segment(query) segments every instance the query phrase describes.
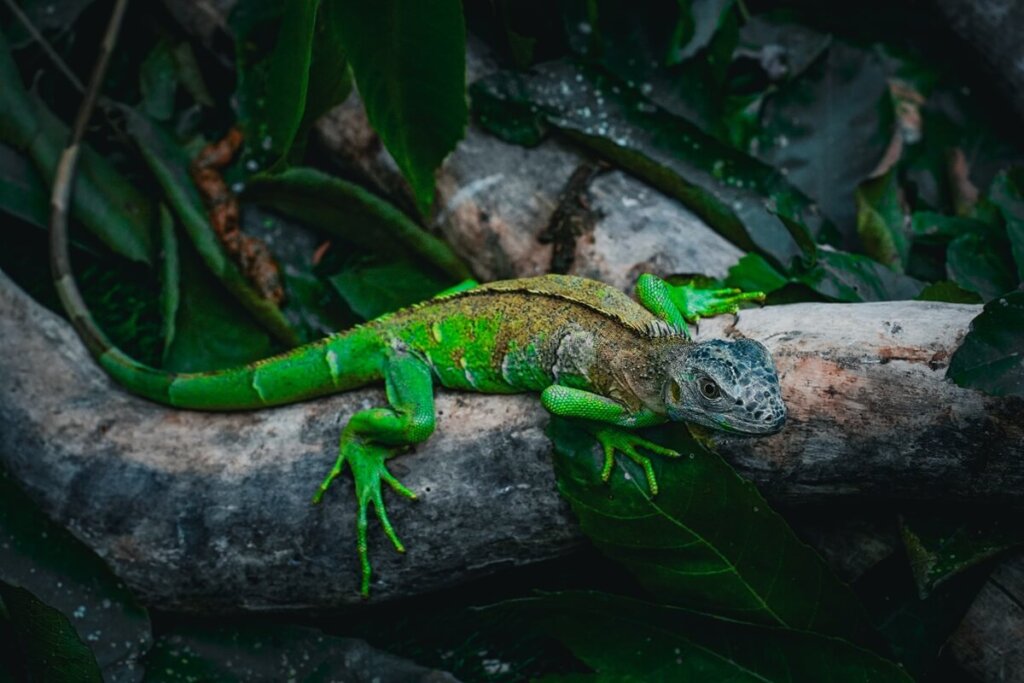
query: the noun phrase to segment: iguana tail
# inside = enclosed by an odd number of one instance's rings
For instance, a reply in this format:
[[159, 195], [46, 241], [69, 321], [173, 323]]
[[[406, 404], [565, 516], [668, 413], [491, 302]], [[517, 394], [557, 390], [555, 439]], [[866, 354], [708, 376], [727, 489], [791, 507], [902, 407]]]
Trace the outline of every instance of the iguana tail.
[[76, 118], [69, 146], [63, 152], [57, 169], [51, 197], [50, 246], [51, 270], [56, 289], [73, 326], [99, 364], [118, 382], [130, 391], [157, 402], [183, 408], [217, 410], [250, 409], [293, 402], [360, 386], [380, 378], [381, 342], [374, 325], [363, 326], [293, 350], [285, 354], [240, 367], [212, 372], [175, 374], [144, 365], [117, 348], [96, 325], [73, 279], [67, 245], [67, 216], [82, 138], [96, 99], [124, 10], [124, 2], [117, 2], [85, 98]]

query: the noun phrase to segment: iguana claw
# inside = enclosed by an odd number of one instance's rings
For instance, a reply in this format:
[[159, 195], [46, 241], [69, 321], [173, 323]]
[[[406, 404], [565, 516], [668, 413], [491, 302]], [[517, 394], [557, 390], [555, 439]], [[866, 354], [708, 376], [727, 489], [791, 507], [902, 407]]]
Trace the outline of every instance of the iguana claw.
[[648, 485], [652, 495], [657, 495], [658, 487], [651, 460], [638, 452], [636, 448], [642, 448], [656, 454], [668, 457], [680, 457], [677, 451], [661, 446], [634, 434], [611, 427], [602, 427], [593, 432], [603, 449], [605, 458], [601, 473], [601, 481], [609, 481], [614, 463], [614, 451], [619, 451], [641, 466], [644, 470]]

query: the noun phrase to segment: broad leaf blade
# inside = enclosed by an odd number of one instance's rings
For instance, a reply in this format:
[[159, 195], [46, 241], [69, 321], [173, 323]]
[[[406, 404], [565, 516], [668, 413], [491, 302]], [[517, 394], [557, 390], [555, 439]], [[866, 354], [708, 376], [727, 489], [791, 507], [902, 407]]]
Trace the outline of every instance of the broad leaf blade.
[[897, 272], [904, 272], [909, 257], [910, 245], [906, 230], [907, 219], [894, 169], [879, 177], [865, 181], [856, 189], [857, 219], [857, 230], [866, 253], [880, 263], [887, 265]]
[[947, 248], [946, 267], [948, 278], [964, 289], [978, 293], [986, 301], [991, 301], [1000, 295], [1013, 289], [1016, 285], [1016, 275], [1005, 239], [995, 238], [972, 232], [961, 235], [954, 239]]
[[980, 315], [973, 320], [968, 334], [951, 359], [946, 375], [959, 385], [978, 389], [994, 395], [1009, 395], [1024, 396], [1024, 292], [1017, 291], [988, 302]]
[[654, 467], [662, 492], [655, 498], [650, 497], [642, 472], [620, 458], [609, 484], [600, 482], [600, 462], [591, 437], [566, 421], [553, 419], [548, 431], [556, 447], [556, 474], [560, 490], [573, 508], [586, 535], [604, 552], [625, 566], [660, 600], [713, 614], [758, 623], [796, 628], [845, 637], [859, 643], [869, 642], [872, 630], [860, 605], [850, 589], [834, 577], [817, 554], [797, 539], [784, 520], [773, 511], [751, 483], [741, 479], [720, 457], [701, 448], [683, 429], [676, 429], [665, 443], [683, 454], [679, 460], [654, 459]]
[[990, 189], [990, 200], [999, 210], [1005, 222], [1007, 236], [1010, 242], [1012, 256], [1015, 262], [1018, 281], [1024, 281], [1024, 168], [1017, 167], [998, 174], [994, 180]]
[[800, 631], [751, 625], [604, 593], [582, 591], [547, 594], [532, 598], [506, 601], [483, 609], [512, 628], [538, 630], [560, 640], [581, 660], [594, 671], [594, 675], [568, 679], [592, 681], [714, 681], [759, 682], [825, 681], [842, 682], [887, 681], [907, 683], [911, 680], [897, 665], [840, 639]]
[[461, 3], [457, 0], [438, 0], [428, 3], [383, 0], [373, 3], [334, 1], [332, 13], [370, 122], [411, 186], [419, 211], [428, 215], [434, 199], [434, 172], [464, 134], [468, 116], [465, 88], [465, 29]]
[[451, 280], [419, 266], [415, 262], [405, 258], [388, 259], [372, 258], [352, 258], [340, 270], [329, 277], [330, 283], [355, 313], [368, 320], [430, 298], [453, 284]]

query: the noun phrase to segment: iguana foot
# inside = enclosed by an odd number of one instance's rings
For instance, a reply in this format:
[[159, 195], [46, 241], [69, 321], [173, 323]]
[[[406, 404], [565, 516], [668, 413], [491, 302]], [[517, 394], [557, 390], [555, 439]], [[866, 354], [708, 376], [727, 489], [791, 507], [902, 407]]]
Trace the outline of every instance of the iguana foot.
[[610, 427], [597, 428], [593, 433], [603, 448], [605, 458], [601, 473], [601, 481], [609, 481], [614, 463], [614, 451], [619, 451], [641, 466], [644, 470], [648, 485], [652, 495], [657, 495], [658, 487], [651, 460], [636, 450], [640, 448], [656, 454], [668, 457], [680, 457], [679, 453], [674, 450], [661, 446], [629, 432]]
[[692, 284], [687, 284], [678, 286], [671, 286], [671, 298], [686, 321], [690, 323], [695, 323], [701, 318], [711, 317], [717, 315], [738, 312], [741, 303], [748, 302], [755, 302], [762, 303], [765, 298], [765, 294], [761, 292], [744, 292], [738, 288], [710, 289], [700, 288]]
[[391, 541], [398, 552], [405, 552], [404, 547], [390, 522], [382, 497], [381, 482], [386, 482], [396, 492], [405, 497], [415, 500], [417, 496], [394, 477], [388, 470], [385, 462], [392, 454], [393, 449], [368, 442], [362, 438], [345, 435], [339, 446], [339, 455], [331, 471], [320, 486], [313, 499], [314, 504], [319, 503], [332, 482], [343, 472], [346, 462], [352, 470], [357, 500], [357, 548], [361, 569], [361, 582], [360, 593], [365, 598], [369, 596], [371, 569], [368, 554], [367, 530], [368, 526], [368, 509], [371, 503], [386, 535]]

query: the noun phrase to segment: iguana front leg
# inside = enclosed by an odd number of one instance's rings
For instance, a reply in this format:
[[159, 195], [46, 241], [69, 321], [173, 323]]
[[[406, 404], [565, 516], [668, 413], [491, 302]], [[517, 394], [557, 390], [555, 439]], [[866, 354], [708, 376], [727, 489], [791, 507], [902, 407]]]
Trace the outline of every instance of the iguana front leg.
[[383, 372], [389, 408], [376, 408], [359, 411], [351, 417], [340, 437], [339, 454], [334, 466], [314, 497], [313, 502], [318, 503], [335, 478], [341, 474], [346, 464], [352, 469], [357, 501], [357, 547], [361, 568], [361, 594], [368, 597], [371, 572], [367, 542], [368, 508], [371, 503], [386, 534], [400, 553], [405, 551], [388, 518], [381, 494], [382, 480], [399, 494], [414, 500], [417, 496], [397, 480], [387, 469], [385, 461], [400, 449], [426, 440], [434, 430], [435, 421], [433, 388], [430, 368], [419, 359], [404, 351], [394, 351], [385, 360]]
[[638, 299], [643, 306], [670, 325], [681, 330], [688, 336], [687, 323], [695, 323], [701, 318], [727, 313], [736, 313], [741, 303], [748, 301], [763, 302], [766, 295], [760, 292], [743, 292], [736, 288], [718, 289], [703, 289], [690, 284], [675, 286], [656, 276], [646, 273], [638, 278], [635, 289]]
[[622, 429], [649, 426], [663, 422], [664, 418], [646, 410], [631, 412], [623, 405], [611, 399], [588, 391], [552, 384], [541, 393], [542, 404], [551, 414], [579, 419], [582, 425], [597, 438], [604, 452], [604, 461], [601, 473], [602, 481], [608, 482], [613, 467], [615, 450], [621, 452], [643, 468], [652, 496], [658, 494], [658, 485], [650, 459], [639, 452], [639, 448], [668, 457], [679, 457], [680, 453], [659, 445]]

